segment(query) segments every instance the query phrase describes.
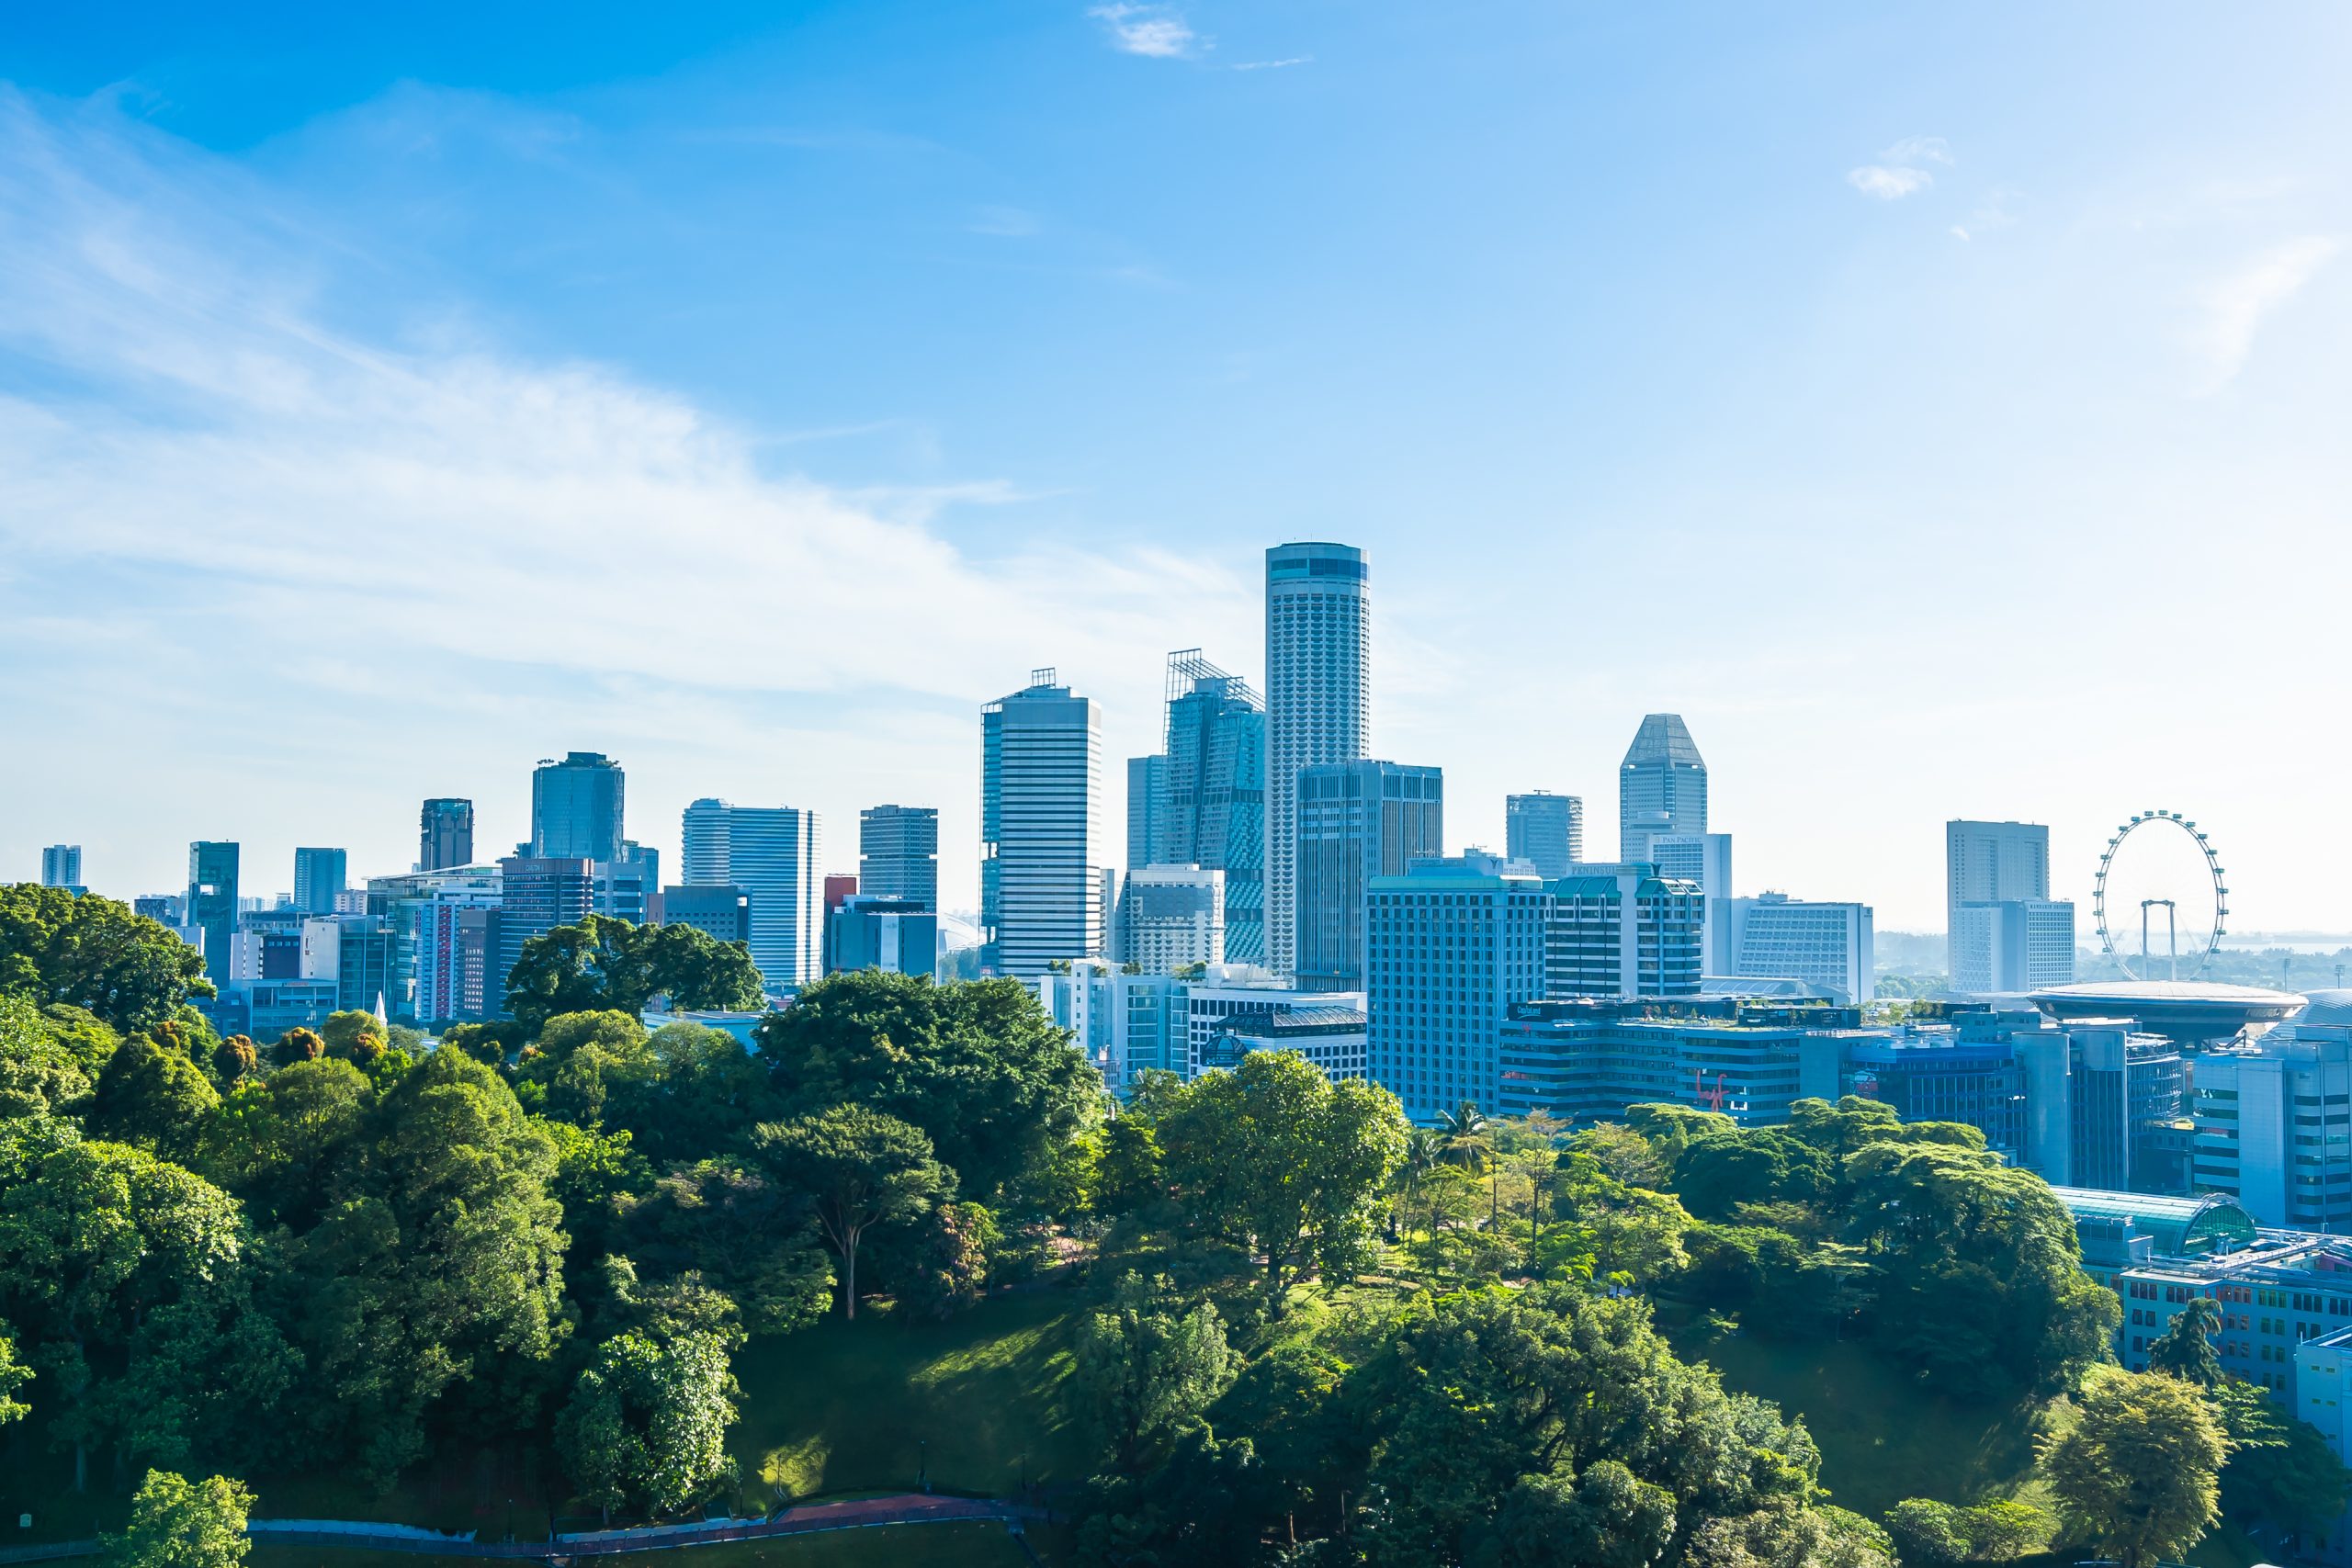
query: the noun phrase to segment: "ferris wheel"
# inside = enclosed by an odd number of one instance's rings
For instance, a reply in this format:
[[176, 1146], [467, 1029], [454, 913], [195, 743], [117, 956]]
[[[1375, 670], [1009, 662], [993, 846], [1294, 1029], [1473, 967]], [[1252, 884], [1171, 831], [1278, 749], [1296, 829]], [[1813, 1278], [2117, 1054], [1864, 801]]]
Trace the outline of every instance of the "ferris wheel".
[[[2095, 886], [2094, 912], [2103, 953], [2115, 961], [2132, 979], [2143, 980], [2153, 976], [2133, 972], [2129, 960], [2118, 947], [2110, 924], [2108, 904], [2110, 875], [2120, 851], [2136, 830], [2167, 825], [2184, 833], [2200, 853], [2212, 885], [2213, 914], [2211, 929], [2201, 953], [2196, 954], [2191, 978], [2202, 973], [2219, 949], [2225, 931], [2228, 891], [2223, 869], [2205, 833], [2177, 811], [2152, 810], [2132, 815], [2108, 841], [2100, 858]], [[2169, 947], [2169, 978], [2180, 978], [2177, 901], [2168, 897], [2148, 897], [2138, 900], [2142, 929], [2141, 958], [2153, 970], [2150, 928], [2154, 909], [2164, 908]]]

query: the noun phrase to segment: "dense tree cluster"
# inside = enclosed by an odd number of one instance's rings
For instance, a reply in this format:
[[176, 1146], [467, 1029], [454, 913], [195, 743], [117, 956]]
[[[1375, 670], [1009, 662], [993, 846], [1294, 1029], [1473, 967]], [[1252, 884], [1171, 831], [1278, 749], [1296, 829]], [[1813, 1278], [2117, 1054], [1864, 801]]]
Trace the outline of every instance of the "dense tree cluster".
[[725, 946], [594, 920], [526, 955], [539, 1007], [513, 1025], [451, 1030], [443, 1048], [419, 1055], [367, 1012], [343, 1012], [271, 1043], [217, 1039], [185, 1001], [202, 986], [176, 935], [97, 901], [0, 888], [0, 1420], [73, 1457], [74, 1485], [124, 1489], [148, 1470], [140, 1517], [194, 1519], [233, 1495], [180, 1473], [272, 1474], [336, 1468], [386, 1485], [451, 1438], [554, 1443], [581, 1499], [601, 1508], [675, 1513], [721, 1484], [735, 1395], [729, 1358], [749, 1334], [788, 1332], [877, 1290], [931, 1314], [972, 1302], [1046, 1220], [1035, 1193], [1074, 1203], [1064, 1145], [1090, 1146], [1098, 1096], [1083, 1061], [1017, 985], [938, 986], [867, 974], [809, 987], [806, 1011], [755, 1054], [729, 1033], [683, 1022], [648, 1032], [637, 1011], [650, 998], [726, 1008], [757, 1000]]

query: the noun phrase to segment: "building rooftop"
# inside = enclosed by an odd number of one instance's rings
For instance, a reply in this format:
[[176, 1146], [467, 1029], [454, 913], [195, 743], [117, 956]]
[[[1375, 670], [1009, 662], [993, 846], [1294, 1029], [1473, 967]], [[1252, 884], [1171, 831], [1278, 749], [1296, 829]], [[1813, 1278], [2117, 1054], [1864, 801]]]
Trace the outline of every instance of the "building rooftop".
[[1677, 766], [1702, 767], [1703, 761], [1688, 728], [1679, 714], [1645, 714], [1622, 765], [1625, 767], [1668, 763]]
[[2188, 1258], [2235, 1252], [2256, 1246], [2260, 1235], [2253, 1218], [2234, 1199], [2217, 1193], [2199, 1198], [2180, 1198], [2110, 1190], [2052, 1187], [2052, 1194], [2070, 1211], [2079, 1229], [2100, 1226], [2122, 1234], [2141, 1234], [2153, 1237], [2157, 1258]]

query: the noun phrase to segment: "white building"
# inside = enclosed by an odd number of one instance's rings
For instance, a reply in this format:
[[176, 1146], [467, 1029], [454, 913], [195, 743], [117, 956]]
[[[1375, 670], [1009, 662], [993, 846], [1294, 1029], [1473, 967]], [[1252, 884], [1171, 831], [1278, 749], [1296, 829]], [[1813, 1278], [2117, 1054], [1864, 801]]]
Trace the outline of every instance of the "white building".
[[2352, 991], [2312, 992], [2304, 1009], [2245, 1048], [2202, 1052], [2195, 1058], [2191, 1108], [2195, 1124], [2192, 1178], [2195, 1190], [2233, 1195], [2263, 1225], [2338, 1230], [2352, 1221]]
[[1733, 976], [1795, 978], [1817, 986], [1851, 1003], [1870, 1000], [1875, 989], [1871, 908], [1857, 903], [1800, 901], [1775, 892], [1756, 897], [1727, 899], [1733, 964], [1727, 973]]
[[1732, 893], [1732, 838], [1728, 833], [1658, 833], [1650, 838], [1643, 858], [1655, 864], [1660, 876], [1697, 883], [1704, 903], [1701, 949], [1702, 974], [1709, 976], [1730, 976], [1736, 973], [1728, 905]]
[[1966, 995], [2012, 995], [2075, 982], [2075, 908], [2071, 902], [2042, 899], [1962, 902], [1950, 910], [1950, 989]]
[[1267, 966], [1284, 976], [1295, 973], [1295, 911], [1296, 781], [1300, 770], [1318, 764], [1355, 761], [1368, 754], [1370, 694], [1370, 610], [1365, 558], [1356, 547], [1329, 543], [1292, 543], [1267, 550], [1267, 653], [1266, 895]]
[[1190, 865], [1153, 865], [1127, 871], [1117, 903], [1114, 952], [1119, 961], [1153, 974], [1198, 964], [1221, 964], [1225, 961], [1224, 872]]
[[1091, 700], [1078, 696], [1047, 668], [1032, 671], [1031, 685], [983, 708], [981, 917], [984, 970], [1033, 980], [1054, 963], [1101, 956], [1104, 951], [1112, 853], [1102, 801], [1101, 716]]
[[787, 995], [822, 976], [822, 906], [819, 816], [804, 808], [742, 807], [708, 797], [692, 802], [684, 813], [681, 870], [684, 886], [738, 886], [749, 897], [750, 955], [762, 973], [763, 988], [769, 995]]

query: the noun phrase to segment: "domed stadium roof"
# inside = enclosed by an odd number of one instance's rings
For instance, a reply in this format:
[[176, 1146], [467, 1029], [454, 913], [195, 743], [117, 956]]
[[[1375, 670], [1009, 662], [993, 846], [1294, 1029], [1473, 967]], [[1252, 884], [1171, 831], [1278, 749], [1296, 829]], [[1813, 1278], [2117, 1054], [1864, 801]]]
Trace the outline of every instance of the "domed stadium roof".
[[2352, 989], [2321, 989], [2307, 993], [2306, 1005], [2289, 1021], [2295, 1024], [2352, 1026]]

